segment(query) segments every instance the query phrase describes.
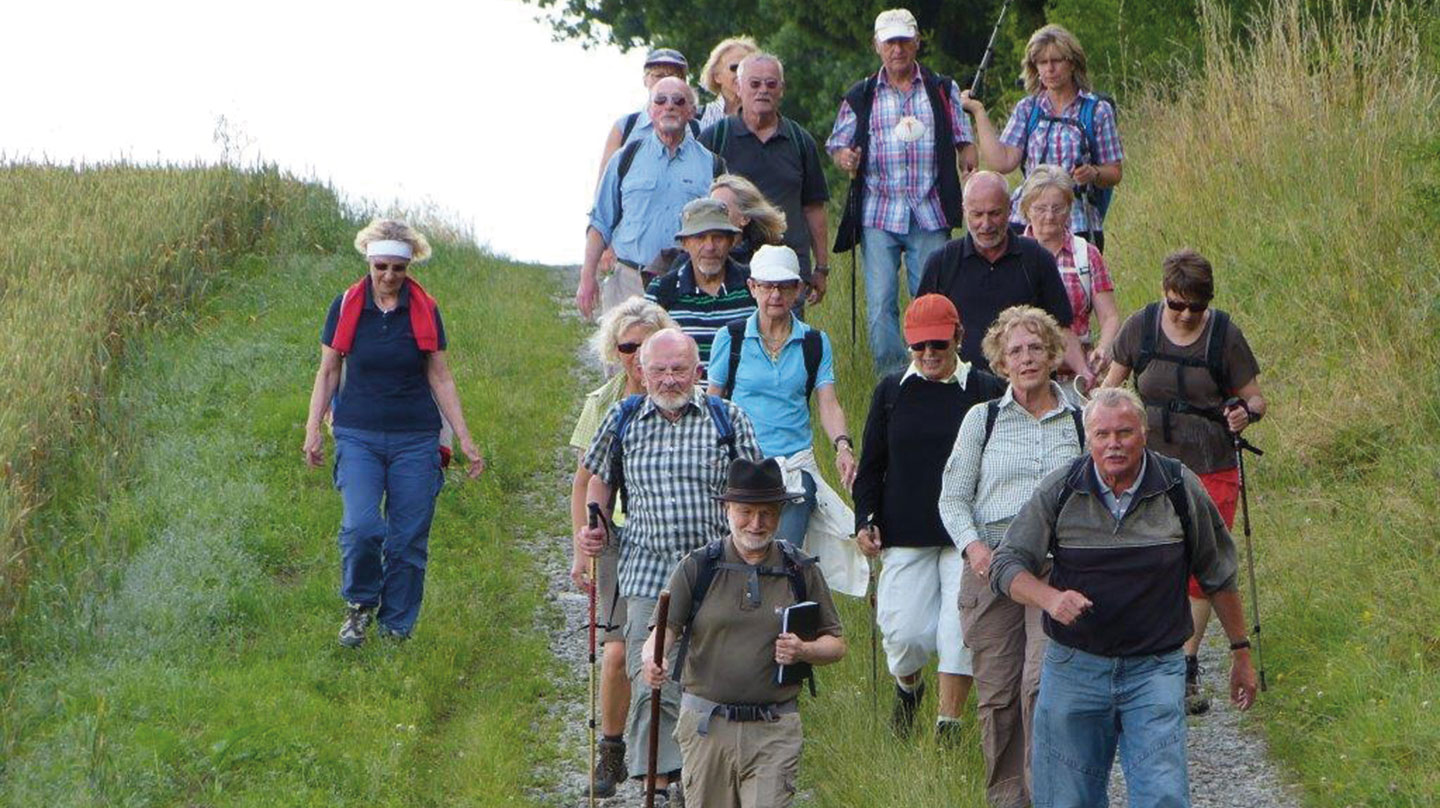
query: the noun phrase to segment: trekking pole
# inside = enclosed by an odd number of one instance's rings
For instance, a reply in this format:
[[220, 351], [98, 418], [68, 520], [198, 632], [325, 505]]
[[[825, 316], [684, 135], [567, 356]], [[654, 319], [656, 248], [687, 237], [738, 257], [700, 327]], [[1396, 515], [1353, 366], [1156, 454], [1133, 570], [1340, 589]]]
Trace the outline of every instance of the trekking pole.
[[869, 603], [871, 611], [870, 654], [871, 670], [872, 714], [872, 723], [878, 728], [878, 633], [878, 623], [877, 600], [878, 581], [876, 567], [872, 564], [871, 568], [869, 586]]
[[851, 185], [847, 194], [847, 211], [846, 218], [853, 222], [854, 231], [850, 247], [851, 276], [850, 281], [850, 308], [851, 340], [852, 349], [856, 341], [857, 299], [856, 301], [858, 266], [856, 252], [856, 244], [859, 240], [861, 232], [856, 205], [859, 194], [854, 175], [852, 173]]
[[[596, 558], [592, 555], [589, 560], [589, 576], [590, 580], [588, 610], [589, 678], [589, 743], [590, 761], [589, 807], [594, 808], [596, 803], [595, 779], [597, 748], [596, 741], [597, 717], [597, 677], [596, 673], [597, 653], [597, 595], [598, 583]], [[600, 527], [602, 518], [599, 504], [595, 502], [588, 503], [589, 519], [588, 524], [591, 529]]]
[[971, 86], [972, 96], [980, 96], [984, 75], [993, 57], [995, 43], [1009, 4], [1011, 0], [1004, 0], [999, 16], [990, 36], [987, 46], [983, 54]]
[[[1252, 618], [1252, 634], [1260, 691], [1265, 692], [1267, 688], [1261, 641], [1261, 625], [1250, 519], [1248, 509], [1248, 491], [1244, 461], [1244, 453], [1247, 449], [1259, 456], [1263, 455], [1263, 451], [1249, 443], [1237, 432], [1232, 431], [1231, 435], [1237, 464], [1242, 515], [1242, 522], [1245, 539]], [[1232, 406], [1246, 406], [1239, 398], [1232, 398], [1225, 403], [1224, 408], [1228, 410]]]
[[[646, 785], [645, 808], [654, 808], [654, 802], [657, 772], [656, 773], [659, 739], [659, 726], [661, 710], [661, 688], [655, 686], [651, 691], [650, 716]], [[664, 590], [660, 593], [655, 615], [655, 636], [653, 661], [658, 668], [662, 666], [665, 653], [665, 636], [668, 617], [670, 594], [668, 590]]]

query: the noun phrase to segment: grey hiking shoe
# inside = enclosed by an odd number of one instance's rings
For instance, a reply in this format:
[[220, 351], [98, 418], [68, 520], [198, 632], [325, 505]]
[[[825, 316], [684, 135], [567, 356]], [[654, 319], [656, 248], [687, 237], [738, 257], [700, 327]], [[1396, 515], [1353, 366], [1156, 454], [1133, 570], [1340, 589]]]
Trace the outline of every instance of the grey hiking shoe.
[[623, 740], [613, 741], [602, 738], [597, 743], [598, 758], [592, 776], [596, 798], [605, 798], [614, 796], [619, 783], [624, 782], [628, 774], [625, 765], [626, 744]]
[[1199, 679], [1203, 671], [1196, 656], [1188, 656], [1185, 658], [1186, 666], [1185, 707], [1187, 715], [1201, 715], [1207, 713], [1210, 708], [1210, 700], [1200, 692]]
[[896, 735], [902, 738], [908, 738], [912, 732], [918, 707], [924, 696], [925, 690], [924, 679], [920, 679], [913, 693], [907, 693], [896, 683], [896, 695], [897, 699], [892, 712], [892, 728]]
[[366, 631], [374, 617], [374, 608], [355, 603], [347, 603], [347, 612], [346, 617], [339, 632], [339, 641], [342, 646], [349, 647], [358, 647], [363, 644], [366, 638]]

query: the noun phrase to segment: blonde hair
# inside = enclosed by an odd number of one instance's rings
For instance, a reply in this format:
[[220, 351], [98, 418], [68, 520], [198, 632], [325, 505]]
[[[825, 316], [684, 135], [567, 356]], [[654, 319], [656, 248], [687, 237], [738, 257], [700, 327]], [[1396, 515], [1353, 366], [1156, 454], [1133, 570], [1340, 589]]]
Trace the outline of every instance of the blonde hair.
[[1048, 362], [1053, 370], [1064, 351], [1064, 338], [1057, 322], [1049, 313], [1032, 306], [1021, 305], [1010, 307], [1002, 311], [987, 331], [981, 345], [983, 353], [989, 363], [993, 372], [1008, 380], [1008, 368], [1005, 362], [1006, 342], [1011, 331], [1018, 327], [1022, 327], [1041, 338], [1046, 349]]
[[720, 89], [718, 84], [714, 79], [713, 74], [725, 52], [733, 47], [739, 46], [747, 49], [752, 53], [759, 51], [759, 45], [751, 36], [743, 35], [724, 39], [713, 48], [698, 77], [701, 86], [712, 94], [719, 95]]
[[1050, 164], [1042, 164], [1032, 169], [1023, 184], [1020, 200], [1020, 210], [1023, 217], [1029, 221], [1029, 211], [1032, 204], [1042, 193], [1053, 188], [1061, 190], [1068, 206], [1073, 204], [1074, 179], [1058, 165]]
[[743, 176], [732, 174], [722, 174], [714, 179], [710, 188], [712, 192], [719, 188], [725, 188], [735, 195], [739, 205], [739, 212], [751, 221], [745, 228], [746, 236], [754, 236], [751, 247], [761, 244], [779, 245], [787, 228], [786, 214], [768, 201], [755, 185]]
[[1035, 62], [1043, 51], [1053, 46], [1061, 56], [1071, 63], [1073, 81], [1079, 89], [1087, 91], [1092, 89], [1088, 76], [1086, 55], [1077, 38], [1064, 27], [1054, 24], [1049, 24], [1035, 31], [1028, 40], [1021, 66], [1021, 74], [1027, 94], [1033, 95], [1039, 93], [1042, 88]]
[[637, 295], [622, 302], [603, 315], [596, 330], [588, 340], [589, 349], [604, 362], [610, 364], [618, 364], [621, 359], [615, 345], [621, 335], [633, 327], [639, 325], [650, 327], [652, 333], [663, 329], [679, 327], [667, 311], [657, 304]]
[[420, 263], [428, 259], [432, 253], [431, 247], [427, 239], [419, 232], [405, 222], [397, 219], [376, 218], [357, 233], [353, 245], [362, 255], [366, 254], [367, 245], [373, 241], [390, 240], [406, 242], [413, 250], [412, 263]]

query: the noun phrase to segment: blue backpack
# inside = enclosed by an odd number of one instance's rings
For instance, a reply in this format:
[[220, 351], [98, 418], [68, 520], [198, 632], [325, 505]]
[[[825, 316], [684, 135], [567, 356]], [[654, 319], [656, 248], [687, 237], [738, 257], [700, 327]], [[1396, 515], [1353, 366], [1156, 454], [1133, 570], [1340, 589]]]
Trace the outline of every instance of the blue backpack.
[[[632, 394], [621, 401], [619, 414], [612, 429], [611, 470], [611, 488], [621, 496], [627, 510], [629, 509], [628, 497], [625, 493], [623, 467], [623, 439], [633, 418], [646, 398], [644, 394]], [[737, 458], [736, 435], [725, 400], [718, 396], [706, 395], [707, 407], [717, 433], [717, 445], [725, 448], [731, 462]]]
[[[1057, 123], [1079, 128], [1083, 137], [1082, 162], [1098, 165], [1095, 161], [1099, 151], [1098, 139], [1095, 133], [1095, 118], [1098, 107], [1102, 103], [1109, 105], [1113, 115], [1116, 109], [1113, 97], [1105, 94], [1098, 94], [1094, 97], [1082, 97], [1078, 117], [1074, 118], [1060, 116], [1042, 115], [1038, 100], [1032, 104], [1022, 139], [1021, 167], [1025, 165], [1030, 137], [1038, 123], [1043, 120], [1052, 125]], [[1086, 186], [1085, 197], [1103, 221], [1113, 199], [1114, 187]], [[1077, 196], [1082, 190], [1077, 187]]]

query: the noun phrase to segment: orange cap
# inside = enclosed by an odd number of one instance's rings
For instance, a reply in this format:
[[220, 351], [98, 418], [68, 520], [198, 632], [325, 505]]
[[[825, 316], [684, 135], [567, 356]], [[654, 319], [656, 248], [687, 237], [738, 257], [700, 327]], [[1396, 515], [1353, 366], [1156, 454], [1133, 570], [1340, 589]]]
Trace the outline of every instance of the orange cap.
[[908, 345], [931, 340], [948, 340], [954, 338], [956, 326], [961, 324], [956, 308], [950, 299], [944, 295], [932, 293], [921, 296], [912, 301], [905, 313], [904, 326], [904, 334]]

